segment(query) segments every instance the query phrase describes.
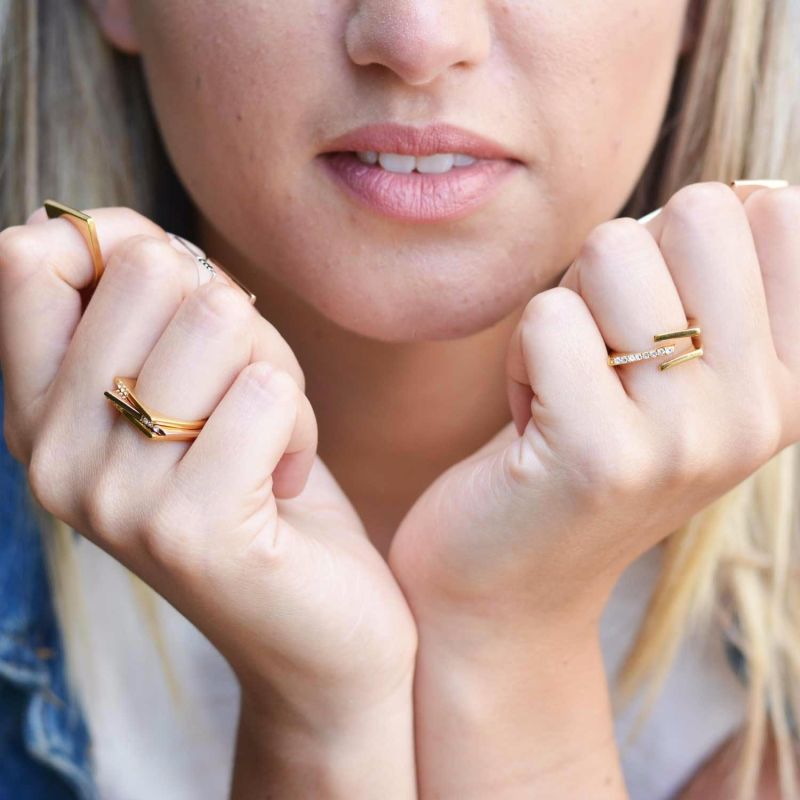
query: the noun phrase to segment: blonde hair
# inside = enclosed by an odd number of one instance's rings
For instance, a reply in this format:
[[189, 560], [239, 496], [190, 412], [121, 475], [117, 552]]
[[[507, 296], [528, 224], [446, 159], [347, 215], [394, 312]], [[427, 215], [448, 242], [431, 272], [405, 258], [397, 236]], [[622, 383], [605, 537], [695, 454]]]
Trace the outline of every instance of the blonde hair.
[[[754, 800], [768, 731], [776, 740], [782, 797], [799, 799], [791, 721], [800, 722], [800, 585], [796, 562], [800, 517], [800, 446], [786, 447], [749, 478], [695, 516], [665, 540], [663, 567], [636, 638], [616, 679], [620, 702], [629, 702], [645, 682], [647, 703], [638, 719], [640, 725], [662, 686], [685, 632], [718, 620], [742, 653], [747, 676], [747, 720], [734, 775], [736, 800]], [[0, 127], [3, 145], [0, 166], [0, 228], [21, 222], [47, 197], [65, 198], [77, 208], [128, 204], [170, 229], [191, 237], [191, 208], [165, 156], [150, 108], [138, 59], [110, 49], [80, 0], [0, 0]], [[621, 214], [637, 217], [663, 204], [679, 187], [695, 181], [777, 177], [800, 181], [800, 0], [702, 0], [691, 8], [698, 18], [695, 47], [677, 61], [672, 92], [659, 137], [647, 165]], [[48, 515], [43, 537], [73, 686], [78, 691], [79, 643], [85, 641], [72, 529]], [[156, 600], [154, 591], [129, 571], [152, 634], [163, 648], [163, 637], [153, 612]], [[180, 687], [164, 658], [175, 692]]]

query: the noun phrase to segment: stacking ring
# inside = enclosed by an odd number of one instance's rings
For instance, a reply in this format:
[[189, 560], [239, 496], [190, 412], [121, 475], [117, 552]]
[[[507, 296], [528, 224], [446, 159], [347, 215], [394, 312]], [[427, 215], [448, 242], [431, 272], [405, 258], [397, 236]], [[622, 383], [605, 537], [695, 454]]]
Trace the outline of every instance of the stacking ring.
[[[704, 355], [700, 340], [701, 328], [694, 326], [678, 330], [655, 334], [653, 338], [654, 343], [671, 339], [689, 337], [691, 338], [695, 348], [666, 361], [657, 363], [660, 371]], [[615, 366], [652, 359], [662, 355], [668, 355], [675, 351], [675, 345], [666, 345], [641, 351], [627, 352], [610, 352], [607, 361], [608, 365]]]
[[[216, 276], [217, 272], [215, 264], [200, 247], [181, 236], [175, 233], [167, 232], [167, 236], [175, 243], [187, 250], [196, 260], [198, 271], [198, 286], [211, 280]], [[226, 270], [225, 273], [235, 284], [245, 292], [251, 304], [255, 303], [256, 295], [244, 286], [230, 271]]]
[[178, 234], [167, 232], [167, 236], [175, 243], [177, 243], [185, 249], [194, 257], [198, 272], [198, 279], [197, 286], [204, 284], [216, 277], [216, 270], [202, 249]]
[[49, 219], [63, 216], [71, 222], [81, 234], [85, 241], [91, 254], [94, 272], [93, 287], [96, 286], [104, 270], [104, 262], [101, 252], [94, 219], [83, 212], [52, 199], [47, 199], [42, 203]]
[[136, 381], [132, 378], [117, 376], [114, 380], [114, 392], [105, 391], [104, 395], [127, 421], [149, 438], [182, 441], [195, 439], [208, 419], [192, 420], [184, 420], [168, 417], [158, 414], [147, 407], [135, 396]]

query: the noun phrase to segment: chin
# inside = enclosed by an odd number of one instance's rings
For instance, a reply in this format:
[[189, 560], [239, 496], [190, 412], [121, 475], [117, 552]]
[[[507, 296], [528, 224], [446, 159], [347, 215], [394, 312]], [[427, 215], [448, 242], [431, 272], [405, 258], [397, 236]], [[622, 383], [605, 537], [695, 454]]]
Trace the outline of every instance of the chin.
[[408, 275], [406, 281], [396, 279], [386, 282], [379, 281], [374, 274], [345, 288], [317, 285], [314, 291], [303, 291], [304, 296], [325, 316], [339, 326], [364, 337], [387, 342], [408, 342], [459, 339], [475, 335], [493, 326], [525, 305], [531, 294], [530, 288], [512, 280], [486, 280], [486, 275], [482, 281], [443, 280], [441, 274], [431, 283]]

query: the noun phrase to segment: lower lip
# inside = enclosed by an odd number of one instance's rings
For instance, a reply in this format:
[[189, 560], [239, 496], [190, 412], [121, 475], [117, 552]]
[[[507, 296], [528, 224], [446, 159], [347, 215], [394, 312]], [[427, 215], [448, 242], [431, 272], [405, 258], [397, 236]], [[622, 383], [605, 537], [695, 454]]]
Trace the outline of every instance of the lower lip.
[[497, 159], [482, 159], [469, 166], [454, 167], [446, 173], [434, 174], [390, 172], [377, 165], [364, 164], [352, 153], [323, 154], [322, 160], [336, 181], [353, 197], [371, 209], [387, 217], [419, 222], [426, 222], [458, 219], [469, 214], [485, 203], [498, 189], [503, 181], [521, 165], [517, 162]]

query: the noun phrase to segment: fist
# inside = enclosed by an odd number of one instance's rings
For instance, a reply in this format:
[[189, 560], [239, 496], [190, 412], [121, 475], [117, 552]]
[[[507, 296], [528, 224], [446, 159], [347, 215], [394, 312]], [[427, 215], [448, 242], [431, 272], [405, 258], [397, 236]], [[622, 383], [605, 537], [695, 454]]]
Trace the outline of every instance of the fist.
[[[510, 343], [507, 361], [509, 405], [513, 421], [481, 450], [441, 475], [407, 514], [394, 541], [390, 561], [418, 616], [448, 618], [456, 614], [490, 621], [535, 619], [537, 615], [597, 618], [613, 585], [626, 566], [800, 437], [800, 225], [800, 187], [736, 190], [710, 181], [681, 188], [645, 225], [629, 218], [613, 219], [594, 228], [558, 286], [536, 295], [528, 303]], [[633, 352], [654, 349], [654, 334], [686, 328], [690, 320], [701, 329], [703, 355], [661, 371], [657, 364], [694, 348], [689, 338], [662, 342], [676, 347], [672, 354], [609, 366], [608, 351]]]
[[[316, 454], [317, 425], [304, 389], [304, 376], [291, 348], [224, 273], [199, 287], [194, 257], [175, 248], [162, 228], [128, 208], [91, 209], [108, 263], [84, 310], [81, 299], [94, 279], [90, 253], [79, 233], [66, 218], [47, 219], [41, 208], [24, 224], [0, 232], [0, 346], [6, 402], [5, 433], [11, 452], [27, 467], [31, 488], [40, 503], [139, 575], [204, 632], [230, 662], [249, 697], [269, 705], [277, 692], [287, 713], [327, 724], [339, 711], [384, 694], [414, 662], [415, 630], [406, 604], [382, 557], [372, 548], [354, 510]], [[208, 419], [192, 441], [154, 441], [129, 424], [104, 397], [115, 376], [135, 377], [137, 399], [162, 415], [185, 420]]]

